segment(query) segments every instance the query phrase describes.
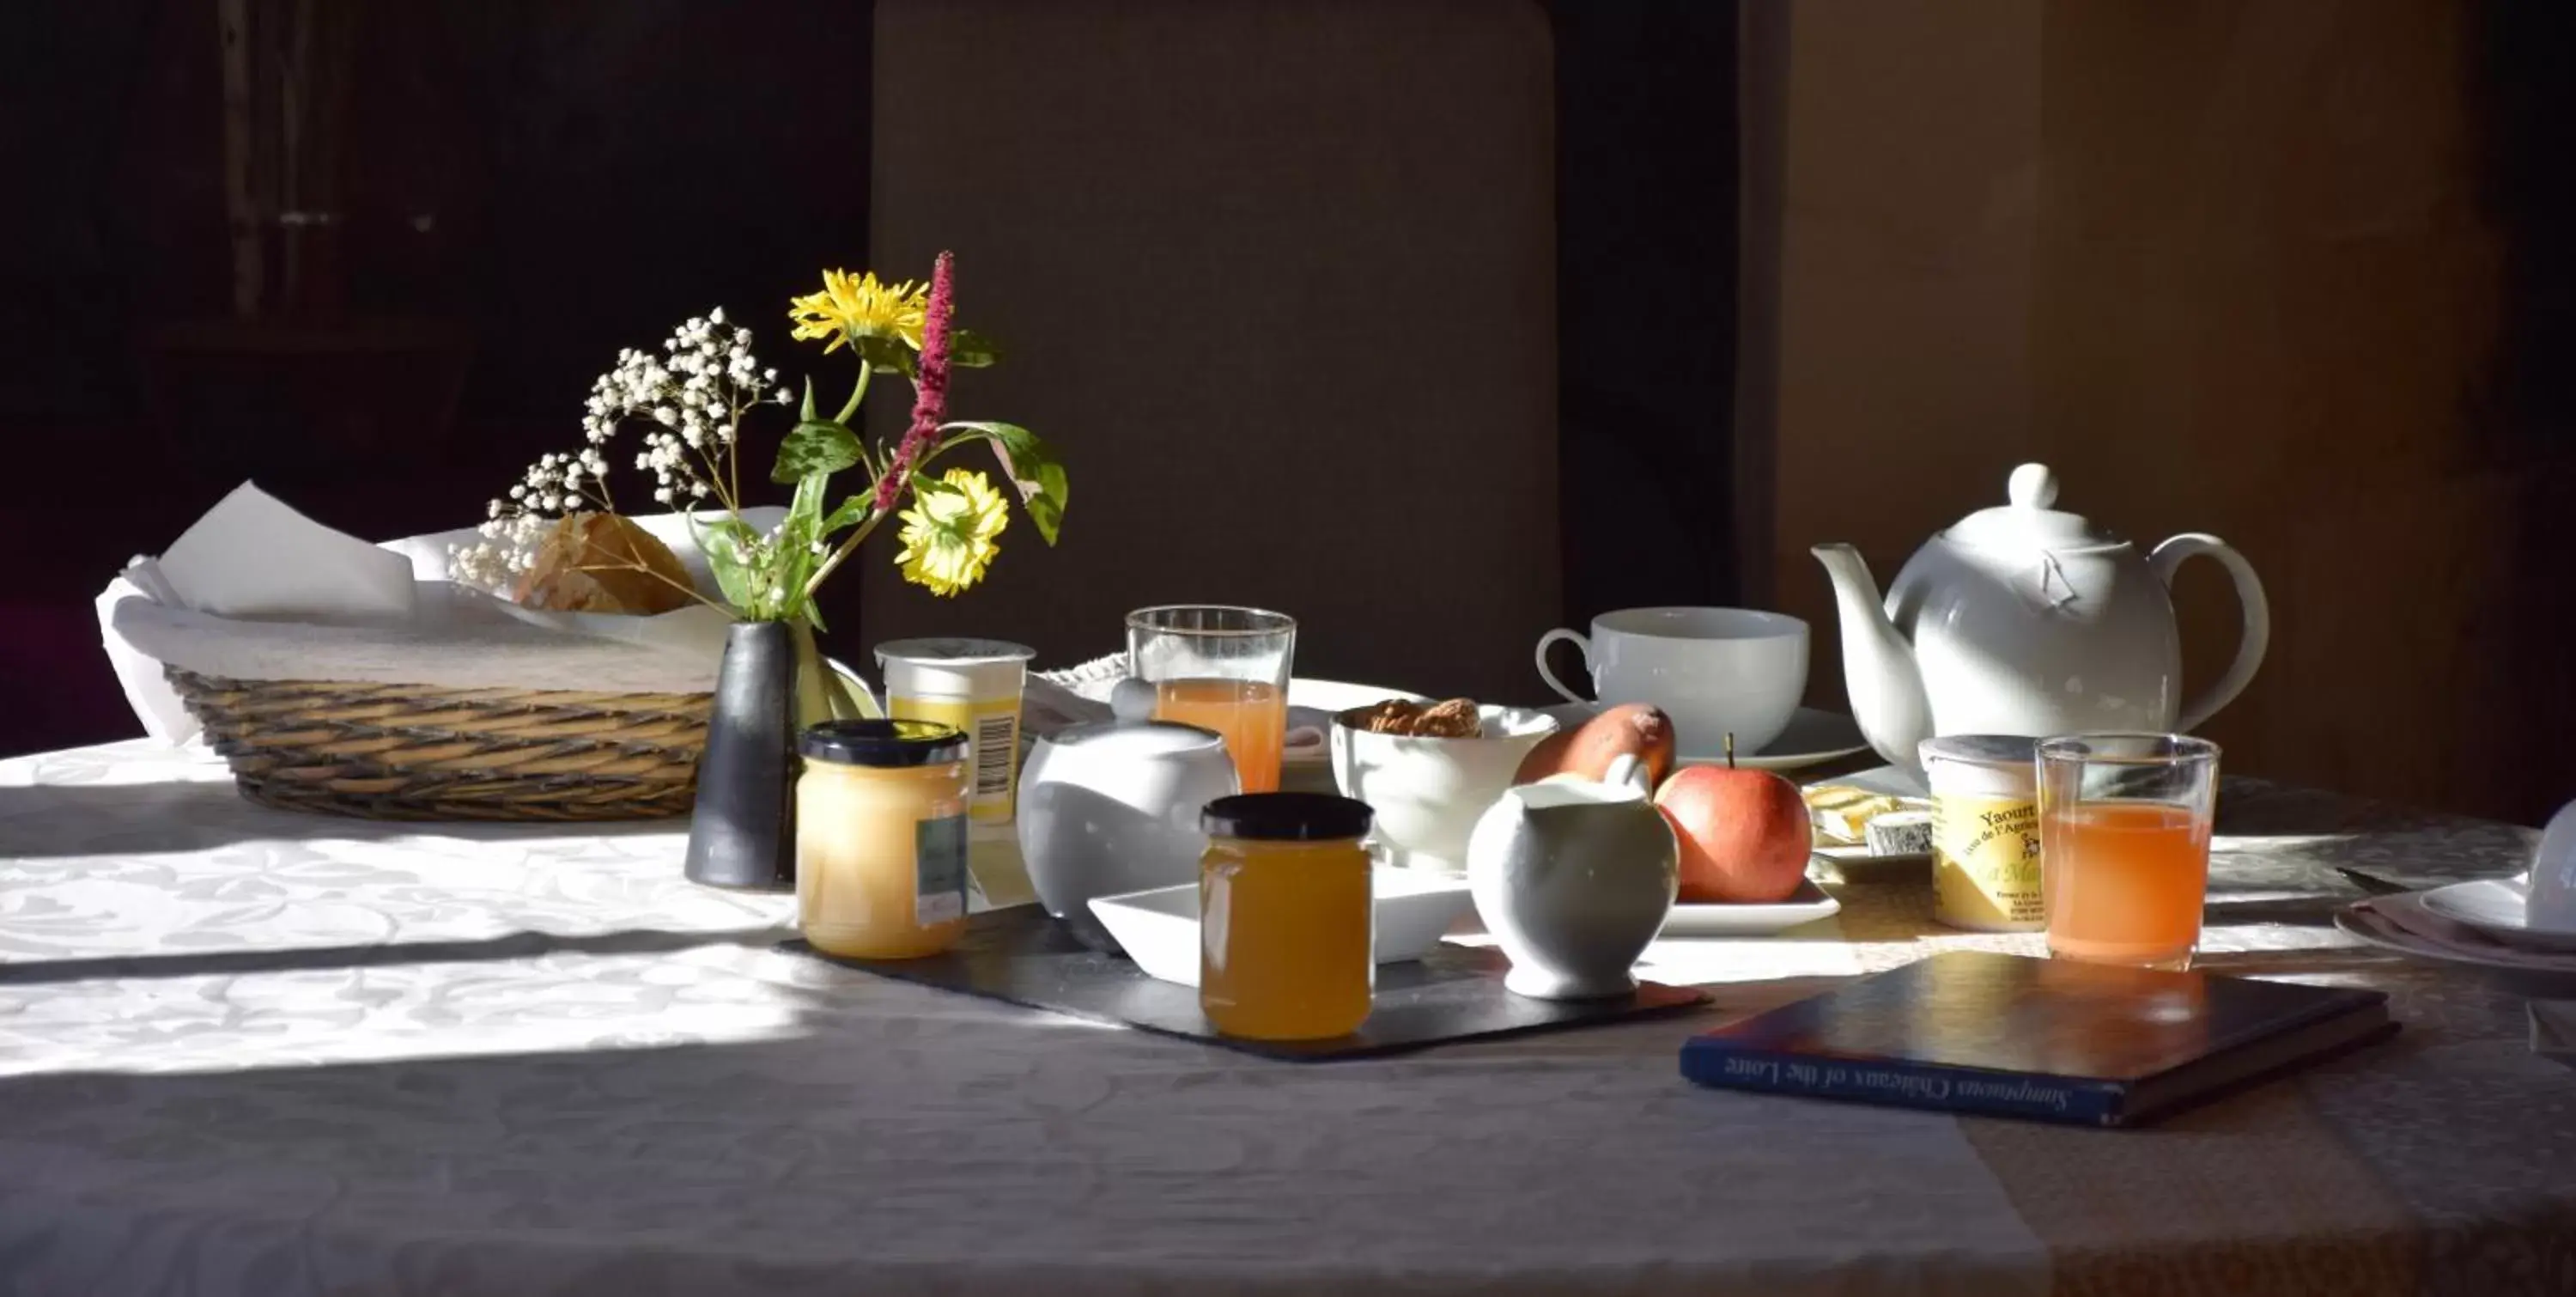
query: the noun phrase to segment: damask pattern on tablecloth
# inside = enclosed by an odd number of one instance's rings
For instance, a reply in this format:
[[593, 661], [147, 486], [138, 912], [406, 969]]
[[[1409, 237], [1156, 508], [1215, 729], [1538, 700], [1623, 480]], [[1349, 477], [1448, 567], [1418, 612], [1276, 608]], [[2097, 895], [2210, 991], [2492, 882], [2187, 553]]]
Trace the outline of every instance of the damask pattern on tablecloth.
[[719, 1292], [941, 1292], [1311, 1292], [1323, 1288], [1435, 1293], [1561, 1289], [1641, 1294], [1762, 1278], [1771, 1292], [1836, 1291], [1856, 1273], [1851, 1184], [1816, 1165], [1867, 1167], [1905, 1190], [1867, 1212], [1866, 1235], [1924, 1291], [2040, 1293], [2047, 1259], [1952, 1124], [1899, 1112], [1714, 1097], [1677, 1082], [1671, 1022], [1342, 1066], [1295, 1068], [902, 985], [775, 952], [789, 903], [685, 885], [678, 834], [479, 826], [459, 835], [290, 815], [240, 803], [215, 768], [134, 749], [0, 764], [0, 1292]]
[[[2571, 1078], [2522, 1048], [2518, 1002], [2354, 946], [2317, 920], [2351, 890], [2330, 866], [2381, 851], [2425, 868], [2503, 873], [2528, 831], [2391, 814], [2313, 795], [2230, 783], [2208, 960], [2213, 968], [2393, 985], [2409, 1029], [2391, 1053], [2343, 1062], [2146, 1133], [2108, 1134], [1693, 1089], [1676, 1079], [1672, 1022], [1452, 1047], [1400, 1059], [1300, 1068], [951, 996], [777, 953], [791, 903], [685, 885], [676, 831], [463, 826], [452, 832], [293, 816], [240, 802], [217, 763], [124, 745], [0, 764], [0, 1292], [717, 1292], [1126, 1293], [1965, 1292], [2116, 1291], [2150, 1280], [2207, 1293], [2331, 1281], [2359, 1291], [2492, 1280], [2538, 1292], [2567, 1265], [2555, 1233], [2576, 1207]], [[1918, 888], [1848, 886], [1838, 924], [1788, 939], [1805, 958], [1766, 964], [1764, 943], [1671, 943], [1659, 967], [1844, 974], [1966, 944], [2036, 951], [2036, 936], [1967, 937], [1934, 928]], [[1706, 1022], [1813, 988], [1809, 982], [1725, 985]], [[2354, 847], [2355, 824], [2397, 830]]]

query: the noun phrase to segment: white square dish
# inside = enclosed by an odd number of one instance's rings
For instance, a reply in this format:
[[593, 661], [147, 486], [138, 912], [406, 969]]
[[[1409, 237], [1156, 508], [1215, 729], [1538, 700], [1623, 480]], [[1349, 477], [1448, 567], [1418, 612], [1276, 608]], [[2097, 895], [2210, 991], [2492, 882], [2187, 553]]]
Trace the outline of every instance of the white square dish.
[[[1159, 979], [1193, 987], [1198, 984], [1200, 949], [1198, 888], [1195, 883], [1091, 899], [1090, 909], [1142, 971]], [[1376, 963], [1385, 964], [1420, 959], [1437, 945], [1443, 933], [1472, 907], [1472, 897], [1465, 880], [1375, 865], [1372, 878]]]

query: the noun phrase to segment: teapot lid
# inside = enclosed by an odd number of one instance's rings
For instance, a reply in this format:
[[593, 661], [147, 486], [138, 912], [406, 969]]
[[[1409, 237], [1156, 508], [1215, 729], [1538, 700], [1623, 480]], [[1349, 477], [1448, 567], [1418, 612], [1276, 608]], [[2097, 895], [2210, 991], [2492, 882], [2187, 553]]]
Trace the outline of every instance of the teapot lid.
[[2015, 468], [2008, 479], [2008, 505], [1984, 508], [1966, 516], [1943, 533], [1951, 541], [1984, 550], [2060, 550], [2125, 544], [2121, 538], [2080, 515], [2052, 508], [2059, 490], [2053, 472], [2044, 464], [2026, 463]]
[[1080, 748], [1114, 760], [1164, 758], [1222, 750], [1223, 738], [1217, 731], [1172, 721], [1148, 720], [1137, 721], [1113, 720], [1073, 725], [1042, 737], [1042, 741], [1054, 749]]

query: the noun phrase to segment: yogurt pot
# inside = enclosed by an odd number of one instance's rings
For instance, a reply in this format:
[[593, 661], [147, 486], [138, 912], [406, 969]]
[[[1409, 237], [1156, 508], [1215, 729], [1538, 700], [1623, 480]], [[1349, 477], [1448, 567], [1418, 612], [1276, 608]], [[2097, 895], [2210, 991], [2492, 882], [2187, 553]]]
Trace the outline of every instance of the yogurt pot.
[[1949, 926], [1974, 931], [2001, 932], [2039, 931], [2045, 929], [2034, 739], [2025, 736], [1951, 735], [1922, 740], [1917, 751], [1930, 790], [1935, 919]]
[[875, 650], [885, 686], [887, 717], [947, 724], [964, 732], [969, 740], [968, 767], [973, 777], [969, 817], [978, 824], [1007, 825], [1013, 817], [1018, 771], [1018, 744], [1026, 665], [1035, 652], [1025, 645], [990, 639], [946, 637], [890, 641]]

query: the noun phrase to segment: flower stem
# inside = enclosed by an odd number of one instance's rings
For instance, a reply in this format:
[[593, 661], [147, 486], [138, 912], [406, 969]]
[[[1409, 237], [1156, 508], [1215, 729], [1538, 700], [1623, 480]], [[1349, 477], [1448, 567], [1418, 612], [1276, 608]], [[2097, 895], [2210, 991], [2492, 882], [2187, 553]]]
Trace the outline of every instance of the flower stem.
[[698, 602], [728, 613], [733, 611], [722, 603], [709, 599], [690, 585], [677, 581], [641, 562], [627, 561], [616, 563], [587, 563], [574, 565], [570, 570], [584, 572], [607, 571], [638, 571], [653, 577], [679, 590]]
[[818, 568], [802, 589], [802, 598], [808, 602], [812, 599], [825, 579], [845, 561], [879, 524], [885, 515], [881, 513], [872, 514], [855, 528]]
[[740, 427], [744, 410], [729, 399], [730, 413], [729, 431], [725, 441], [724, 503], [728, 511], [739, 511], [739, 478], [738, 474]]
[[861, 358], [859, 373], [852, 392], [834, 421], [846, 425], [858, 410], [868, 389], [874, 366], [866, 360]]
[[[887, 515], [887, 511], [875, 511], [846, 537], [806, 583], [803, 589], [803, 597], [810, 601], [825, 579], [847, 559]], [[919, 475], [949, 450], [977, 438], [982, 434], [960, 434], [937, 445], [912, 466], [908, 476]]]

